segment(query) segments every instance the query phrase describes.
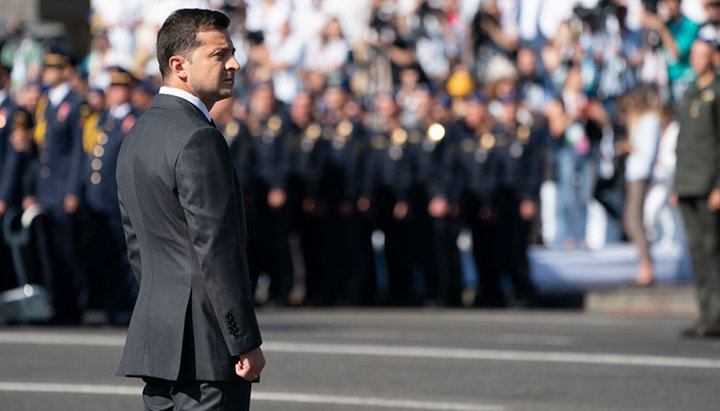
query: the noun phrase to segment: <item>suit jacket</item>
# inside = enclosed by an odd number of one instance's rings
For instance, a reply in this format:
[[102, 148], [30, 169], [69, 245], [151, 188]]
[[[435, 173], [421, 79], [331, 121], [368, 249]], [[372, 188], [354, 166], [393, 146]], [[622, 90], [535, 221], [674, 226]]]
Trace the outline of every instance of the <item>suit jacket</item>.
[[194, 105], [178, 97], [160, 94], [156, 96], [150, 109], [140, 117], [123, 141], [117, 161], [118, 197], [130, 262], [140, 286], [137, 300], [130, 324], [118, 375], [154, 377], [169, 380], [239, 381], [234, 371], [235, 357], [260, 346], [262, 342], [251, 298], [247, 264], [245, 219], [240, 186], [227, 145], [222, 135]]

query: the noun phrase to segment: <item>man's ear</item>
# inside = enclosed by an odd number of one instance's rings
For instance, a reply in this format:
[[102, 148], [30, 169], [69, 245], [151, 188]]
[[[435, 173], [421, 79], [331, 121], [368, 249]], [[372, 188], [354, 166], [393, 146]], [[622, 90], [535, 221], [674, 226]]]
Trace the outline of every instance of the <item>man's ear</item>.
[[187, 74], [185, 71], [185, 67], [186, 59], [182, 56], [176, 55], [169, 58], [169, 66], [173, 74], [179, 78], [183, 80], [187, 80]]

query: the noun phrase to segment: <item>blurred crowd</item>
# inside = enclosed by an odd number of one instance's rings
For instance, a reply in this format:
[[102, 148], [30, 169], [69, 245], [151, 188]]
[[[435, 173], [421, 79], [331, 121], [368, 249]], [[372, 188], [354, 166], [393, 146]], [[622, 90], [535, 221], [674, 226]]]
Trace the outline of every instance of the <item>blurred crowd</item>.
[[[711, 62], [719, 66], [720, 0], [372, 0], [362, 1], [318, 0], [92, 0], [89, 23], [92, 34], [90, 50], [83, 56], [64, 51], [61, 39], [34, 39], [21, 22], [10, 21], [0, 51], [0, 102], [12, 100], [13, 108], [0, 108], [0, 127], [7, 131], [6, 159], [0, 187], [0, 215], [41, 204], [47, 216], [46, 253], [24, 250], [14, 257], [23, 259], [24, 271], [43, 273], [43, 257], [50, 262], [57, 310], [72, 322], [93, 303], [105, 307], [112, 322], [125, 322], [136, 291], [127, 261], [115, 191], [114, 159], [123, 135], [150, 104], [161, 83], [155, 52], [155, 36], [163, 20], [175, 9], [185, 7], [219, 8], [231, 17], [231, 33], [239, 63], [235, 96], [217, 104], [211, 112], [216, 125], [225, 135], [244, 188], [249, 237], [249, 261], [258, 301], [278, 305], [360, 304], [518, 306], [531, 305], [537, 291], [528, 272], [527, 248], [532, 243], [567, 249], [588, 249], [588, 210], [592, 202], [600, 203], [608, 225], [620, 227], [639, 248], [638, 286], [652, 284], [654, 277], [648, 242], [676, 239], [678, 227], [668, 204], [673, 189], [679, 128], [674, 109], [698, 78], [689, 56], [697, 40], [710, 45]], [[7, 246], [3, 247], [2, 287], [17, 287]], [[460, 256], [473, 255], [469, 265]]]

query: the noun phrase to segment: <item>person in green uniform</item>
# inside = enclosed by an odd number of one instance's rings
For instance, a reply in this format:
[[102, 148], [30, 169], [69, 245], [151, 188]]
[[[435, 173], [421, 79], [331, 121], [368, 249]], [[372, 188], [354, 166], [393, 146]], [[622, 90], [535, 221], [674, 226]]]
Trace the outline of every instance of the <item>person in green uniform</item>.
[[679, 102], [678, 111], [681, 127], [677, 145], [677, 171], [672, 202], [678, 204], [685, 224], [701, 316], [696, 323], [682, 330], [681, 335], [688, 337], [720, 337], [720, 233], [718, 213], [720, 209], [720, 81], [716, 77], [712, 64], [714, 45], [699, 39], [692, 46], [690, 62], [698, 78]]

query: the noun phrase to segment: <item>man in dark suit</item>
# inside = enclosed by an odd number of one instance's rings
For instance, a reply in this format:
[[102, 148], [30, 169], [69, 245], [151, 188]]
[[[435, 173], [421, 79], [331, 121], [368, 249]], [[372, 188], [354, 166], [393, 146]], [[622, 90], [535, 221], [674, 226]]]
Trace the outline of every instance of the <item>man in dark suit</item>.
[[131, 320], [118, 375], [142, 377], [146, 383], [143, 398], [146, 410], [249, 410], [250, 382], [258, 378], [265, 362], [260, 346], [262, 342], [251, 298], [247, 264], [245, 219], [240, 185], [224, 137], [211, 120], [208, 111], [214, 103], [231, 95], [238, 63], [233, 56], [234, 48], [227, 30], [229, 19], [220, 12], [194, 9], [175, 10], [158, 32], [157, 53], [164, 84], [149, 110], [140, 117], [122, 143], [117, 166], [118, 197], [131, 265], [140, 285], [138, 298]]

